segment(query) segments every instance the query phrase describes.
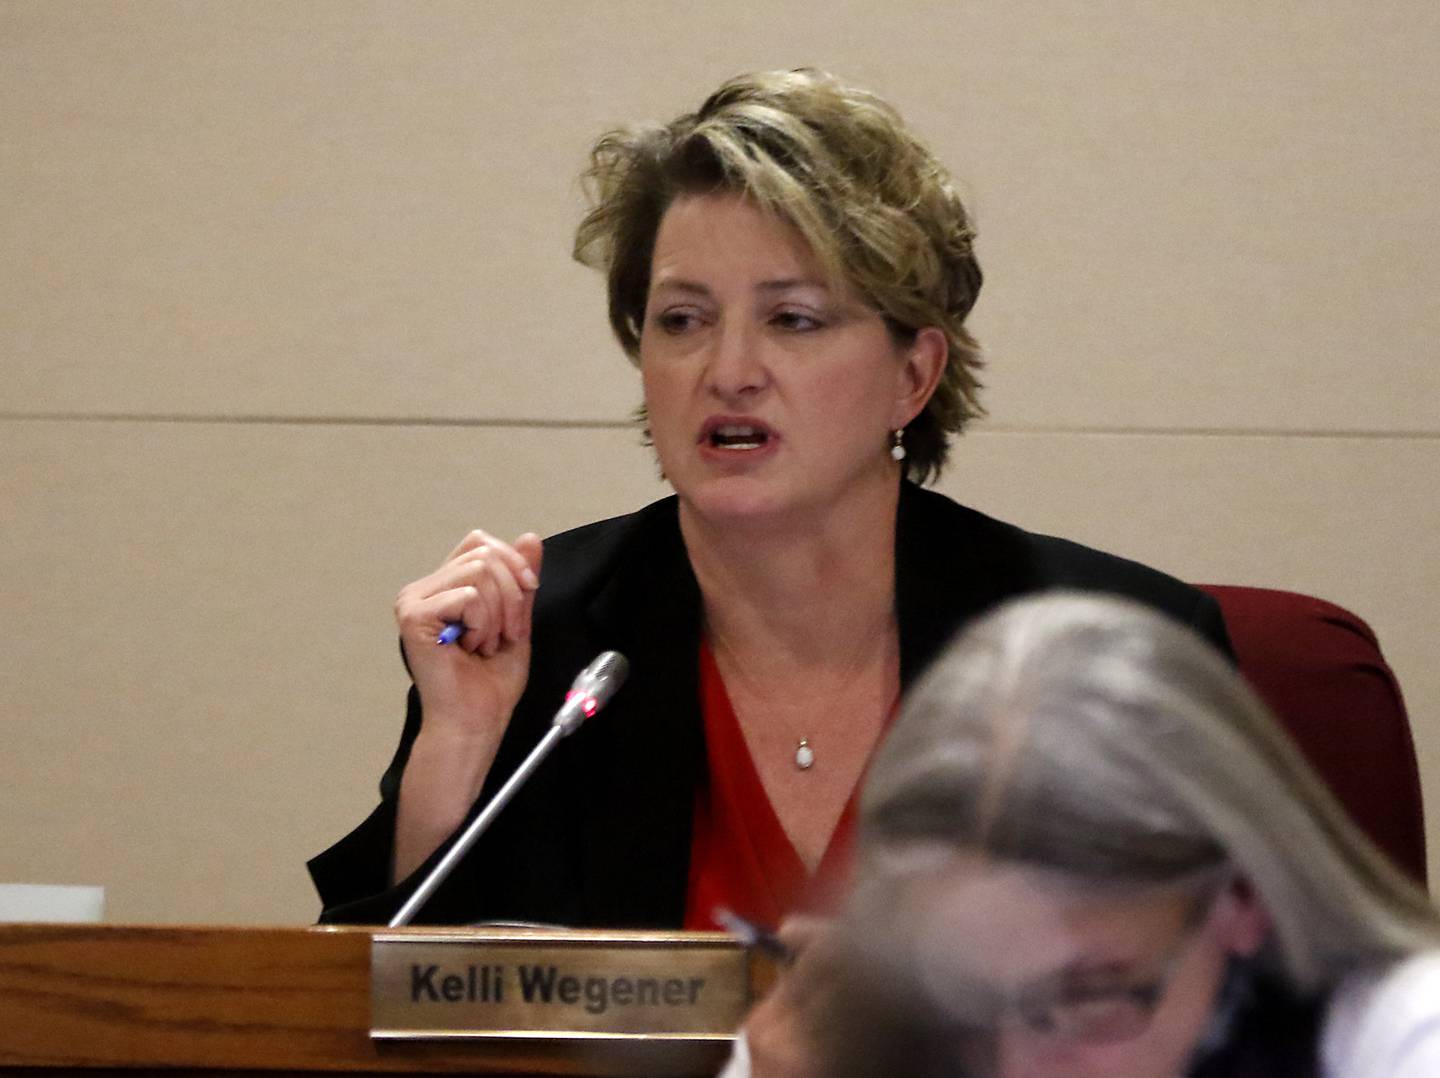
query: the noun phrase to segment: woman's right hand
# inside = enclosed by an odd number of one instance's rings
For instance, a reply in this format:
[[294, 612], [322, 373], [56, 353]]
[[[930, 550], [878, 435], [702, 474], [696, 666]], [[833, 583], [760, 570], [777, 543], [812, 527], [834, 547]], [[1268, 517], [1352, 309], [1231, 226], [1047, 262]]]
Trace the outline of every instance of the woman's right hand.
[[[395, 614], [409, 667], [422, 701], [425, 727], [454, 735], [487, 736], [498, 741], [528, 680], [531, 622], [542, 557], [542, 541], [533, 533], [522, 534], [512, 546], [477, 528], [465, 537], [434, 572], [401, 588], [395, 603]], [[454, 645], [438, 645], [439, 633], [451, 622], [464, 623], [465, 631]]]
[[[467, 536], [435, 571], [401, 589], [394, 606], [407, 661], [422, 704], [422, 722], [401, 777], [391, 878], [404, 880], [455, 830], [479, 794], [529, 676], [533, 606], [541, 569], [542, 543], [532, 532], [519, 537], [512, 546], [478, 529]], [[463, 622], [466, 630], [453, 645], [438, 644], [439, 633], [451, 622]]]

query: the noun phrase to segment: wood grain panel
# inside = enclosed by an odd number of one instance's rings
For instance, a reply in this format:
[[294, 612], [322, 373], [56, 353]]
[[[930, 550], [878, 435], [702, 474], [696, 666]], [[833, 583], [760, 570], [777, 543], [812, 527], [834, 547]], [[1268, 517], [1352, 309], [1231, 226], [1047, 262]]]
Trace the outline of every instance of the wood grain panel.
[[0, 350], [9, 411], [622, 420], [636, 402], [637, 386], [607, 336], [599, 281], [567, 257], [581, 202], [574, 181], [594, 136], [617, 123], [670, 119], [736, 71], [817, 63], [877, 89], [902, 107], [972, 193], [988, 280], [974, 323], [992, 358], [990, 399], [997, 419], [1020, 427], [1408, 431], [1440, 429], [1440, 369], [1429, 358], [1440, 331], [1440, 271], [1429, 247], [1440, 221], [1431, 189], [1440, 164], [1439, 8], [1428, 0], [1304, 9], [1229, 0], [1198, 6], [1035, 0], [997, 5], [872, 4], [867, 0], [669, 7], [634, 1], [563, 10], [516, 0], [484, 3], [237, 5], [19, 0], [0, 8], [1, 245], [18, 271], [0, 281]]
[[[405, 677], [397, 655], [389, 608], [398, 586], [430, 569], [469, 527], [549, 532], [636, 507], [665, 491], [632, 431], [0, 422], [0, 496], [7, 540], [0, 558], [0, 707], [11, 750], [0, 756], [0, 880], [106, 885], [108, 916], [120, 922], [303, 923], [319, 912], [302, 864], [365, 816], [399, 732]], [[1440, 566], [1440, 443], [1430, 440], [1037, 436], [979, 432], [958, 444], [945, 490], [998, 516], [1138, 558], [1187, 579], [1291, 588], [1347, 605], [1372, 623], [1407, 695], [1429, 800], [1440, 796], [1440, 674], [1432, 660]], [[1435, 810], [1430, 825], [1432, 864], [1440, 864]]]
[[369, 1038], [369, 932], [362, 929], [266, 929], [0, 925], [0, 994], [5, 1020], [0, 1025], [0, 1068], [33, 1067], [80, 1072], [110, 1068], [177, 1068], [201, 1073], [245, 1071], [320, 1072], [455, 1072], [563, 1074], [703, 1074], [715, 1071], [727, 1050], [701, 1044], [379, 1044]]
[[406, 683], [390, 611], [398, 587], [431, 570], [472, 526], [511, 536], [530, 528], [545, 534], [640, 505], [664, 492], [634, 431], [491, 430], [0, 422], [0, 500], [6, 520], [0, 567], [0, 716], [18, 740], [0, 758], [0, 881], [103, 883], [113, 920], [300, 923], [319, 913], [302, 864], [364, 817], [398, 732]]

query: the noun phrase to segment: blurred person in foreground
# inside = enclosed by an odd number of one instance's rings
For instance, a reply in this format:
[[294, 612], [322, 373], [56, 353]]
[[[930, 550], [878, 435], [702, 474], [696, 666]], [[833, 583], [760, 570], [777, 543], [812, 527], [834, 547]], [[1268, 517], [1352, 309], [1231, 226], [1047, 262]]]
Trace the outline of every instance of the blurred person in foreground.
[[812, 944], [753, 1017], [729, 1075], [972, 1075], [1018, 1076], [1434, 1078], [1440, 1067], [1440, 912], [1361, 835], [1238, 674], [1195, 635], [1130, 602], [1072, 594], [1016, 600], [967, 628], [918, 684], [870, 771], [863, 790], [855, 892], [841, 921], [809, 930]]
[[[576, 672], [605, 648], [629, 656], [630, 678], [606, 712], [563, 742], [420, 913], [424, 921], [515, 919], [581, 926], [709, 927], [717, 905], [769, 924], [795, 909], [822, 906], [846, 876], [857, 784], [902, 692], [959, 626], [1008, 597], [1063, 585], [1130, 595], [1228, 645], [1218, 609], [1210, 598], [1156, 570], [994, 520], [921, 487], [941, 472], [953, 437], [978, 413], [979, 349], [965, 325], [981, 284], [972, 223], [947, 171], [881, 99], [818, 72], [797, 71], [738, 76], [671, 124], [611, 132], [596, 142], [586, 177], [593, 204], [576, 234], [575, 256], [607, 275], [611, 327], [641, 375], [644, 430], [675, 495], [633, 513], [541, 540], [529, 533], [510, 543], [480, 529], [465, 537], [437, 569], [401, 590], [395, 609], [412, 686], [401, 743], [381, 783], [381, 805], [359, 828], [310, 863], [329, 921], [385, 921], [542, 735]], [[464, 623], [458, 646], [435, 645], [447, 622]]]

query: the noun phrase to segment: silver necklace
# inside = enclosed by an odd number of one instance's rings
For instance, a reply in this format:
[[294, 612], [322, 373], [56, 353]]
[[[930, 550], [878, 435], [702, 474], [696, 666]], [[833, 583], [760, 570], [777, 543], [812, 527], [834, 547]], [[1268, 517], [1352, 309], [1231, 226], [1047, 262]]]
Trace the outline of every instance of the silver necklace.
[[[816, 753], [808, 737], [798, 736], [793, 756], [794, 766], [798, 772], [807, 772], [814, 767], [816, 760]], [[718, 652], [723, 651], [729, 652], [729, 649], [717, 634], [712, 633], [711, 642], [712, 654], [716, 656], [716, 664], [718, 669]], [[743, 668], [737, 663], [734, 667], [736, 673], [743, 681], [746, 677]]]
[[[793, 756], [794, 765], [797, 771], [806, 772], [813, 768], [816, 760], [816, 754], [808, 738], [798, 735]], [[712, 652], [716, 657], [717, 670], [719, 665], [718, 652], [729, 650], [717, 635], [711, 637]], [[735, 673], [742, 680], [746, 680], [746, 676], [739, 664], [734, 664]]]
[[798, 741], [794, 757], [795, 767], [801, 771], [807, 771], [812, 767], [815, 761], [815, 754], [807, 738], [801, 737]]

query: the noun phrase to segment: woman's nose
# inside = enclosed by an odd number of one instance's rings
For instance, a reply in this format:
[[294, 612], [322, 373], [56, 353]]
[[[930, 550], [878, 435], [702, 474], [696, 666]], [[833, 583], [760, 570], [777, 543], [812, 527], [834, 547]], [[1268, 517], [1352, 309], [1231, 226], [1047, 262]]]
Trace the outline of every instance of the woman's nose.
[[760, 348], [761, 343], [748, 327], [733, 324], [723, 326], [715, 338], [707, 369], [707, 380], [709, 389], [722, 399], [752, 397], [768, 385], [769, 377]]

